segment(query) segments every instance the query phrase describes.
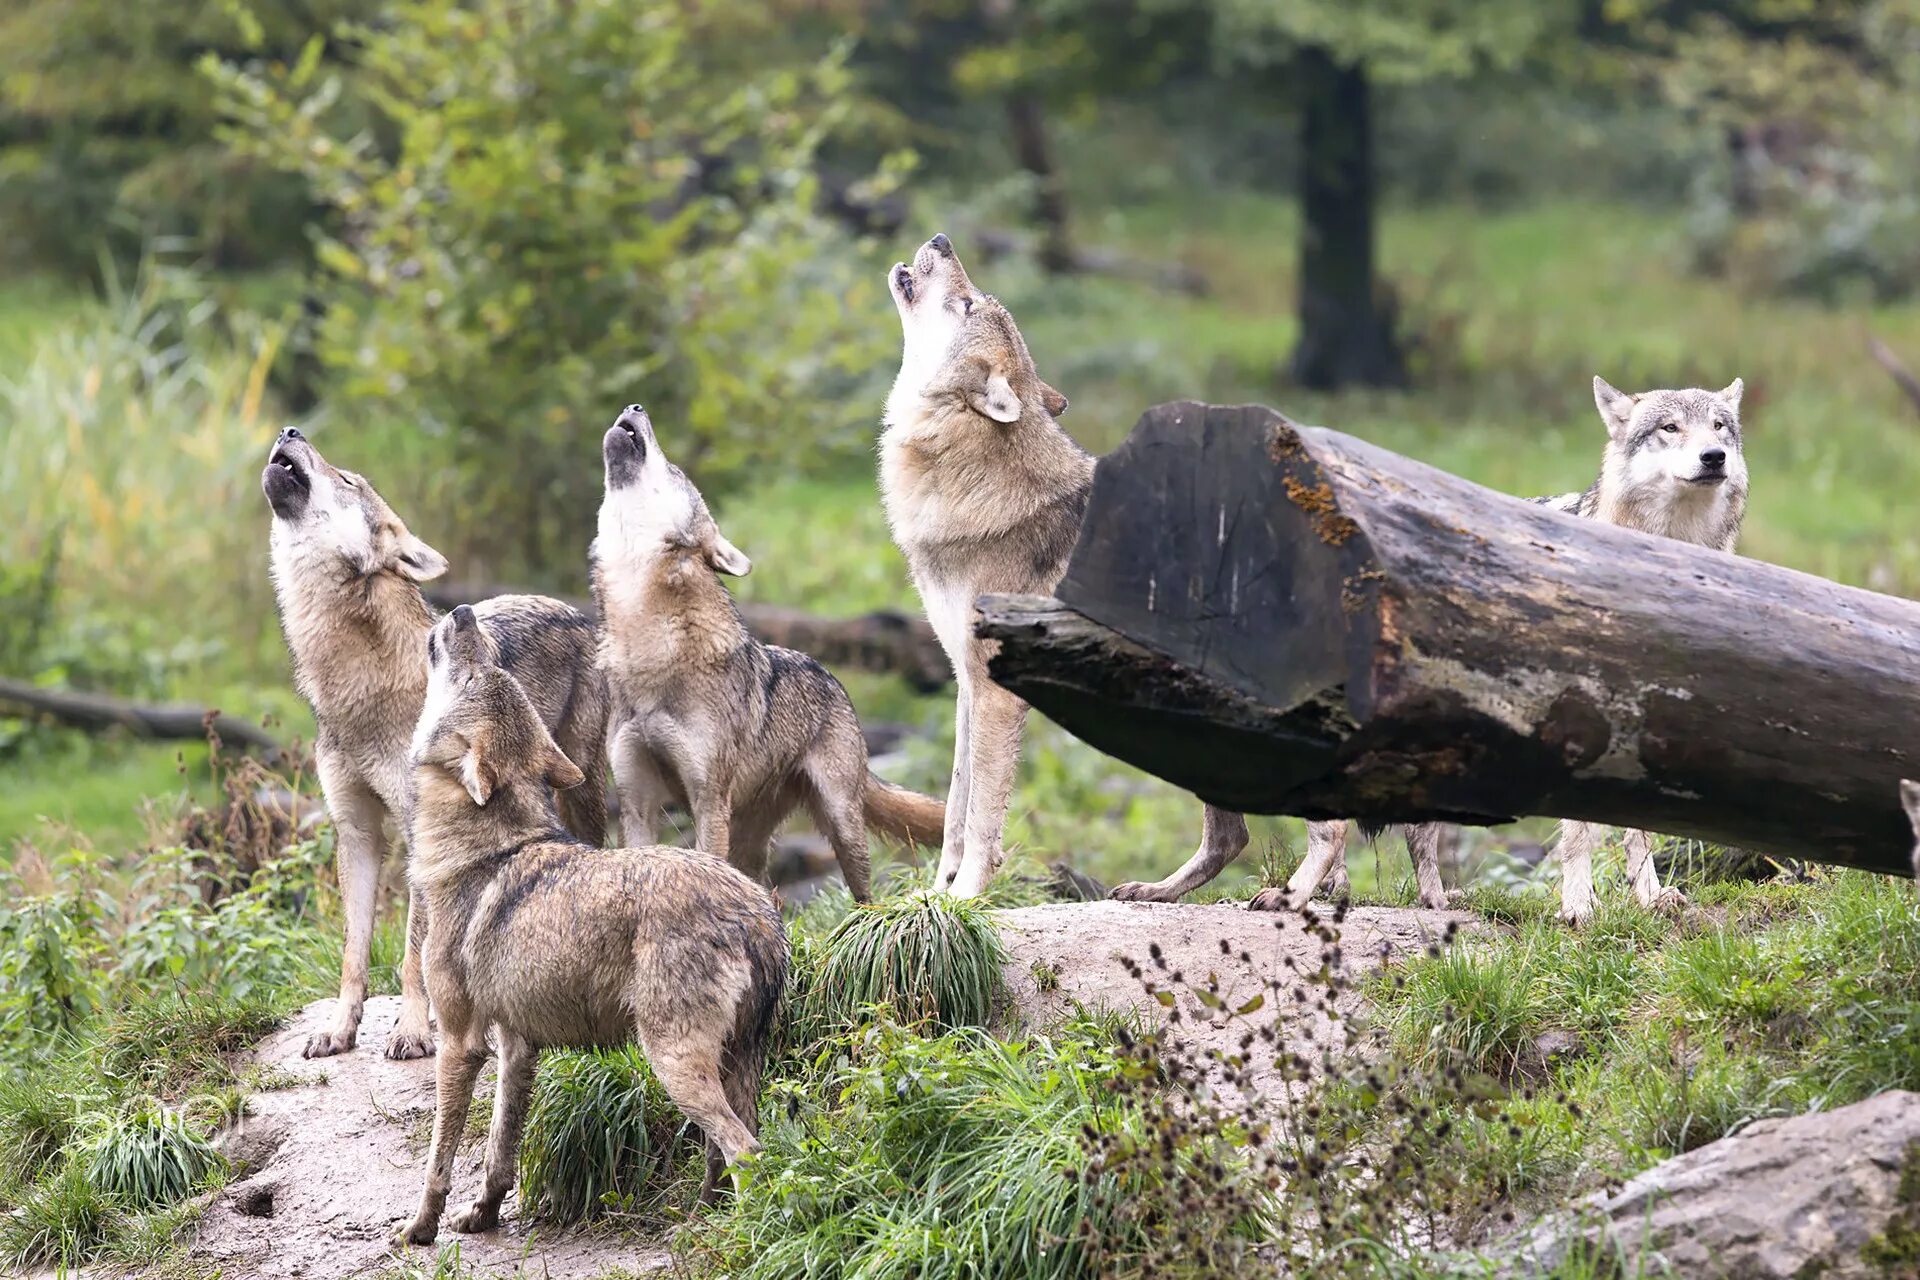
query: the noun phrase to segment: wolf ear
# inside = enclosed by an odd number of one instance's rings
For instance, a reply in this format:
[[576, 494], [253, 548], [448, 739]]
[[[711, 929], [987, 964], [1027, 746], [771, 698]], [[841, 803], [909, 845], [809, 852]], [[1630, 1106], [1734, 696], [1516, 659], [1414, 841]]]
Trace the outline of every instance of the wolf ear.
[[393, 567], [399, 574], [415, 582], [424, 582], [437, 578], [446, 572], [449, 566], [446, 558], [410, 532], [403, 530], [395, 545]]
[[1737, 378], [1718, 394], [1720, 398], [1738, 414], [1744, 389], [1743, 379]]
[[994, 421], [1006, 424], [1017, 422], [1021, 416], [1023, 408], [1005, 376], [994, 374], [986, 379], [982, 387], [968, 393], [967, 398], [970, 405], [977, 411]]
[[1597, 374], [1592, 381], [1595, 403], [1611, 437], [1618, 437], [1624, 432], [1630, 420], [1637, 397], [1619, 391]]
[[1064, 415], [1069, 406], [1068, 397], [1042, 380], [1039, 385], [1042, 404], [1048, 414], [1056, 419]]
[[490, 736], [483, 726], [468, 742], [467, 749], [459, 756], [458, 771], [463, 785], [476, 805], [482, 808], [486, 805], [497, 785], [497, 776], [490, 760], [491, 752]]
[[551, 745], [548, 763], [543, 776], [548, 785], [556, 790], [564, 790], [579, 786], [587, 779], [585, 773], [575, 764], [555, 745]]
[[711, 538], [705, 546], [705, 556], [708, 564], [717, 572], [737, 577], [744, 577], [750, 573], [752, 566], [750, 559], [741, 552], [715, 528]]
[[1916, 838], [1920, 840], [1920, 783], [1913, 780], [1902, 780], [1900, 784], [1900, 793], [1902, 804], [1915, 830]]

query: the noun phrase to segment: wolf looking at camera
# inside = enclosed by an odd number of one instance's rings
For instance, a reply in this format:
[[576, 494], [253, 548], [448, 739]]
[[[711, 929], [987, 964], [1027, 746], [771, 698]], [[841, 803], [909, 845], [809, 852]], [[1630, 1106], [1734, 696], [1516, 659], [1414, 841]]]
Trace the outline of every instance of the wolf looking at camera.
[[[1597, 520], [1730, 553], [1735, 549], [1749, 490], [1739, 415], [1744, 383], [1738, 378], [1720, 392], [1692, 389], [1623, 393], [1598, 376], [1593, 380], [1594, 401], [1609, 434], [1598, 479], [1584, 491], [1531, 500], [1573, 516]], [[1606, 833], [1605, 825], [1569, 820], [1560, 823], [1556, 854], [1562, 864], [1562, 918], [1575, 925], [1588, 922], [1596, 905], [1590, 861]], [[1265, 890], [1251, 904], [1260, 910], [1302, 906], [1340, 864], [1346, 843], [1345, 823], [1309, 823], [1309, 854], [1285, 888]], [[1677, 890], [1660, 886], [1648, 832], [1630, 829], [1624, 836], [1628, 878], [1642, 907], [1671, 909], [1685, 902]], [[1446, 905], [1437, 859], [1438, 831], [1434, 824], [1413, 824], [1405, 828], [1425, 906]]]
[[[409, 531], [363, 476], [334, 468], [298, 430], [288, 427], [275, 442], [261, 479], [272, 513], [270, 565], [282, 625], [300, 691], [315, 711], [318, 773], [335, 830], [338, 877], [346, 920], [339, 1008], [332, 1026], [308, 1041], [307, 1058], [345, 1053], [355, 1047], [366, 992], [370, 945], [389, 821], [404, 831], [410, 781], [406, 755], [427, 687], [429, 631], [435, 619], [419, 586], [445, 572], [447, 560]], [[605, 838], [604, 759], [605, 697], [594, 659], [592, 622], [570, 606], [541, 596], [503, 596], [483, 603], [476, 615], [501, 664], [520, 674], [546, 725], [588, 777], [560, 799], [563, 818], [574, 835], [596, 846]], [[416, 896], [410, 905], [402, 978], [403, 1012], [385, 1047], [388, 1058], [414, 1058], [433, 1053], [433, 1043], [418, 951], [427, 923]]]
[[426, 977], [444, 1036], [437, 1067], [435, 1122], [423, 1197], [402, 1241], [427, 1244], [436, 1236], [476, 1078], [493, 1044], [500, 1065], [481, 1192], [449, 1225], [462, 1233], [492, 1230], [512, 1182], [540, 1049], [640, 1043], [667, 1096], [705, 1133], [709, 1148], [703, 1198], [711, 1200], [724, 1167], [757, 1147], [759, 1077], [789, 968], [787, 939], [772, 896], [738, 871], [706, 853], [663, 847], [606, 851], [584, 845], [561, 827], [552, 797], [580, 785], [584, 774], [557, 746], [519, 681], [498, 665], [473, 609], [462, 605], [436, 626], [426, 696], [410, 752], [415, 785], [409, 876], [427, 905]]
[[626, 407], [603, 438], [605, 492], [592, 554], [592, 580], [603, 628], [601, 656], [611, 699], [609, 738], [626, 845], [652, 844], [663, 807], [671, 800], [686, 804], [695, 818], [695, 844], [758, 879], [765, 874], [769, 841], [778, 825], [803, 805], [832, 846], [845, 882], [858, 901], [871, 899], [867, 830], [901, 841], [929, 844], [939, 839], [943, 817], [940, 801], [888, 783], [869, 772], [866, 743], [847, 692], [825, 668], [806, 654], [762, 643], [750, 634], [719, 575], [744, 576], [752, 565], [721, 533], [696, 487], [663, 453], [644, 408]]

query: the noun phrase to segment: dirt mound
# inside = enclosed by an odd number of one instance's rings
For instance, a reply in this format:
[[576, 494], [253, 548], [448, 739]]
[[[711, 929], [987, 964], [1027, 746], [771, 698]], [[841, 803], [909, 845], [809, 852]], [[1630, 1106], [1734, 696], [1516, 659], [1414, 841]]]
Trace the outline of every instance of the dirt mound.
[[[203, 1219], [191, 1251], [193, 1260], [216, 1265], [229, 1277], [299, 1277], [303, 1280], [332, 1280], [387, 1269], [398, 1260], [389, 1240], [417, 1205], [424, 1175], [425, 1139], [433, 1109], [434, 1059], [399, 1062], [382, 1057], [385, 1040], [398, 1018], [398, 997], [369, 998], [356, 1050], [325, 1060], [303, 1061], [301, 1047], [331, 1019], [333, 1000], [317, 1002], [260, 1045], [253, 1057], [270, 1078], [290, 1081], [289, 1085], [252, 1095], [246, 1121], [222, 1139], [230, 1155], [252, 1172], [225, 1188]], [[603, 1235], [536, 1227], [521, 1222], [510, 1197], [501, 1231], [468, 1237], [443, 1229], [436, 1248], [458, 1243], [461, 1263], [488, 1274], [523, 1274], [556, 1280], [601, 1275], [617, 1267], [640, 1273], [669, 1265], [665, 1249]], [[478, 1189], [483, 1139], [463, 1142], [449, 1205], [458, 1207]], [[485, 1077], [474, 1104], [478, 1125], [491, 1113], [491, 1081]], [[431, 1250], [411, 1251], [431, 1269]]]
[[[997, 914], [1009, 955], [1007, 978], [1018, 1012], [1032, 1025], [1044, 1025], [1070, 1013], [1074, 1005], [1130, 1009], [1163, 1022], [1169, 1012], [1128, 972], [1126, 960], [1150, 967], [1150, 947], [1157, 942], [1169, 974], [1178, 971], [1195, 988], [1217, 974], [1223, 1005], [1234, 1010], [1264, 990], [1269, 977], [1318, 972], [1326, 945], [1299, 914], [1252, 912], [1236, 906], [1105, 901], [1014, 909]], [[1388, 961], [1411, 957], [1443, 937], [1451, 924], [1465, 930], [1483, 923], [1470, 912], [1360, 906], [1349, 909], [1338, 931], [1341, 969], [1348, 983], [1336, 1002], [1344, 1017], [1359, 1008], [1360, 999], [1350, 986]], [[1180, 1036], [1201, 1047], [1235, 1049], [1248, 1024], [1225, 1021], [1187, 990], [1177, 996]], [[1328, 1018], [1284, 1000], [1271, 1002], [1254, 1016], [1260, 1026], [1275, 1019], [1282, 1042], [1315, 1058], [1326, 1041]], [[1331, 925], [1333, 909], [1317, 904], [1314, 911]], [[1271, 1069], [1256, 1074], [1263, 1084], [1276, 1078]]]

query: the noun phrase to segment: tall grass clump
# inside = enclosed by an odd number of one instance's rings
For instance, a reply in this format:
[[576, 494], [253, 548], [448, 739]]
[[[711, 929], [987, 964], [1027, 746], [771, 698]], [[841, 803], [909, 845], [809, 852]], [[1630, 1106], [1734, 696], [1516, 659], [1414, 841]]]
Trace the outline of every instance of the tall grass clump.
[[571, 1051], [547, 1055], [541, 1063], [520, 1150], [520, 1202], [536, 1217], [566, 1223], [613, 1214], [649, 1214], [685, 1190], [687, 1158], [700, 1150], [697, 1131], [688, 1136], [687, 1123], [656, 1080], [640, 1047], [630, 1045], [598, 1051]]
[[1003, 997], [1005, 952], [989, 912], [976, 902], [924, 891], [851, 913], [827, 936], [796, 1013], [803, 1023], [824, 1032], [857, 1026], [871, 1007], [880, 1006], [898, 1020], [942, 1030], [987, 1025]]
[[102, 1194], [133, 1210], [168, 1207], [181, 1201], [226, 1169], [226, 1161], [205, 1137], [194, 1129], [183, 1115], [150, 1102], [137, 1106], [115, 1120], [93, 1141], [86, 1167], [87, 1180]]
[[[260, 536], [256, 475], [273, 422], [265, 384], [284, 337], [279, 326], [221, 314], [190, 277], [148, 267], [130, 285], [110, 287], [106, 302], [42, 335], [22, 365], [0, 374], [0, 511], [0, 564], [43, 567], [54, 614], [35, 627], [40, 655], [29, 655], [27, 675], [55, 668], [71, 683], [156, 694], [166, 666], [200, 659], [235, 635], [256, 636], [269, 587], [256, 562]], [[140, 618], [165, 619], [165, 626], [140, 624]]]

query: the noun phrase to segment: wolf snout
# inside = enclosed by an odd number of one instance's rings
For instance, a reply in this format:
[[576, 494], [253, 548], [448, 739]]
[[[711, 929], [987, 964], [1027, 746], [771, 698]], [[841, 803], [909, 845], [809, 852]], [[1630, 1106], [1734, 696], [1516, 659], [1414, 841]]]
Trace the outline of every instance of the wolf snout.
[[1724, 448], [1712, 447], [1702, 451], [1700, 455], [1700, 463], [1704, 469], [1719, 469], [1725, 465], [1726, 457], [1726, 452]]
[[929, 247], [936, 253], [943, 257], [952, 257], [954, 252], [950, 239], [943, 233], [936, 233], [928, 242]]

